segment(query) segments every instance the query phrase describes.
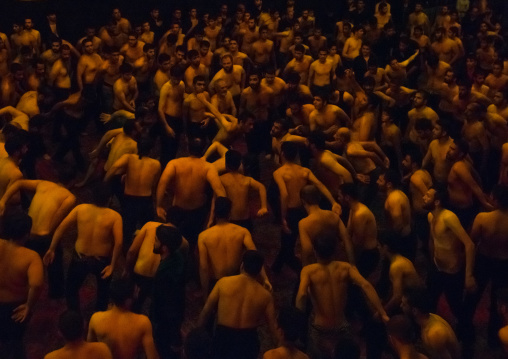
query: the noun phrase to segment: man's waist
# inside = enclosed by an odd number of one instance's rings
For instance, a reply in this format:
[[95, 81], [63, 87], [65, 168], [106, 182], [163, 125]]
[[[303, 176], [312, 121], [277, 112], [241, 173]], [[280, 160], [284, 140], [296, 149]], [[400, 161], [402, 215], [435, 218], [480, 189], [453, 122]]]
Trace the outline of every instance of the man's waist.
[[83, 253], [76, 250], [74, 252], [75, 256], [82, 260], [89, 259], [95, 259], [103, 261], [108, 260], [110, 260], [111, 257], [108, 255], [89, 254], [87, 254]]

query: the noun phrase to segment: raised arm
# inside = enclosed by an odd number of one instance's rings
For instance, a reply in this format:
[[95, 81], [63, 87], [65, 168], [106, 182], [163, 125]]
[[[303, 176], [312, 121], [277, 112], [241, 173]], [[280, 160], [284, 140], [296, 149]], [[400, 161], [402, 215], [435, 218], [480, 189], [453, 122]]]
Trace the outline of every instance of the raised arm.
[[207, 180], [209, 183], [212, 189], [217, 197], [227, 197], [227, 195], [223, 185], [218, 174], [218, 172], [216, 168], [212, 165], [210, 165], [207, 174]]
[[349, 277], [351, 281], [355, 284], [360, 287], [373, 307], [379, 315], [381, 319], [386, 323], [389, 319], [383, 307], [380, 299], [377, 293], [372, 285], [361, 275], [356, 267], [352, 266], [349, 269]]
[[99, 143], [96, 148], [92, 151], [93, 154], [98, 155], [103, 149], [112, 139], [124, 131], [123, 130], [122, 128], [117, 128], [119, 129], [114, 129], [107, 132], [103, 135]]
[[119, 214], [115, 212], [116, 218], [113, 225], [112, 231], [114, 243], [111, 261], [110, 265], [106, 266], [101, 273], [103, 279], [109, 278], [112, 274], [116, 266], [117, 262], [122, 250], [123, 238], [123, 231], [122, 218]]

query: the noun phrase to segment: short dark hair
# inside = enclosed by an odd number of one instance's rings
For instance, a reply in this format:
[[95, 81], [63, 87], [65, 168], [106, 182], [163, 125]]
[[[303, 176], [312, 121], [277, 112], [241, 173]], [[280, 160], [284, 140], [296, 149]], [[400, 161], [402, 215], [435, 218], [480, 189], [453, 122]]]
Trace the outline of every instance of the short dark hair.
[[3, 216], [1, 222], [2, 233], [2, 237], [9, 240], [18, 240], [23, 238], [29, 234], [31, 230], [32, 224], [32, 219], [27, 213], [21, 212], [8, 213]]
[[301, 76], [296, 72], [295, 71], [291, 71], [286, 75], [286, 79], [287, 83], [294, 84], [299, 84], [301, 80]]
[[359, 192], [357, 186], [353, 183], [345, 183], [340, 186], [340, 190], [342, 193], [342, 195], [346, 196], [346, 195], [354, 199], [354, 200], [358, 200], [359, 198]]
[[149, 155], [154, 145], [154, 141], [151, 137], [147, 136], [143, 136], [137, 143], [138, 154], [139, 158], [145, 157]]
[[307, 323], [305, 314], [300, 310], [294, 307], [290, 306], [286, 306], [281, 308], [278, 315], [278, 324], [280, 328], [284, 334], [284, 340], [285, 340], [291, 343], [294, 343], [300, 339], [305, 332]]
[[178, 228], [172, 226], [160, 225], [156, 230], [156, 236], [160, 243], [161, 243], [161, 247], [165, 246], [169, 249], [172, 254], [181, 247], [182, 241], [182, 234]]
[[160, 53], [162, 54], [159, 54], [158, 59], [158, 63], [161, 64], [163, 63], [171, 60], [171, 58], [168, 54], [164, 53]]
[[405, 294], [406, 299], [409, 306], [419, 311], [423, 314], [429, 314], [433, 309], [428, 291], [424, 288], [410, 288]]
[[80, 313], [76, 311], [71, 310], [67, 310], [59, 316], [58, 325], [59, 332], [61, 333], [65, 340], [69, 342], [74, 341], [79, 339], [83, 339], [84, 326], [84, 322], [82, 317]]
[[264, 263], [264, 259], [262, 255], [256, 250], [249, 250], [244, 253], [242, 261], [244, 270], [248, 275], [253, 276], [257, 276], [260, 272], [262, 268]]
[[184, 75], [184, 71], [182, 67], [180, 66], [172, 66], [170, 70], [170, 76], [173, 77], [178, 78], [182, 78]]
[[195, 85], [198, 81], [201, 82], [206, 82], [206, 80], [204, 76], [202, 75], [198, 75], [193, 78], [193, 84]]
[[508, 186], [504, 185], [498, 185], [500, 184], [493, 186], [492, 193], [493, 197], [497, 202], [499, 207], [504, 210], [508, 208]]
[[21, 151], [25, 145], [26, 147], [28, 143], [26, 136], [20, 131], [18, 131], [15, 135], [11, 136], [8, 137], [5, 142], [5, 149], [8, 155], [12, 156], [16, 155], [16, 153]]
[[398, 188], [401, 184], [401, 177], [399, 172], [395, 170], [391, 169], [388, 169], [384, 174], [385, 182], [387, 183], [391, 183], [394, 188]]
[[316, 186], [312, 185], [306, 185], [301, 189], [300, 194], [301, 200], [306, 203], [310, 205], [317, 205], [320, 203], [321, 199], [321, 193], [317, 188]]
[[411, 320], [407, 316], [403, 315], [396, 315], [392, 316], [387, 324], [387, 331], [388, 335], [395, 337], [396, 339], [405, 344], [411, 344], [414, 340], [414, 332]]
[[125, 278], [115, 280], [110, 283], [110, 297], [113, 304], [117, 306], [121, 306], [125, 305], [126, 301], [134, 297], [134, 291], [135, 287], [133, 282]]
[[204, 149], [205, 145], [203, 140], [199, 138], [192, 138], [189, 142], [188, 146], [189, 152], [190, 155], [196, 157], [201, 157], [203, 154]]
[[187, 57], [190, 61], [191, 60], [195, 57], [199, 57], [200, 56], [198, 51], [193, 49], [187, 52]]
[[111, 195], [111, 191], [109, 186], [108, 186], [104, 183], [98, 183], [91, 192], [91, 200], [94, 205], [101, 207], [105, 207], [108, 203]]
[[309, 134], [309, 135], [308, 139], [310, 144], [315, 145], [316, 149], [320, 151], [325, 150], [326, 146], [326, 137], [323, 132], [319, 131], [314, 131]]
[[152, 44], [146, 43], [143, 47], [143, 52], [147, 53], [149, 50], [154, 49], [155, 49], [155, 46]]
[[296, 46], [295, 44], [294, 52], [298, 52], [296, 51], [300, 52], [305, 53], [305, 47], [301, 44], [297, 44]]
[[286, 141], [282, 143], [281, 148], [281, 152], [284, 156], [285, 159], [291, 162], [295, 161], [298, 155], [299, 151], [298, 146], [295, 142], [290, 141]]
[[120, 65], [119, 70], [121, 74], [132, 73], [134, 69], [133, 70], [133, 66], [128, 63], [125, 62]]
[[327, 232], [323, 231], [321, 236], [314, 242], [314, 247], [316, 255], [318, 259], [329, 260], [334, 256], [336, 248], [337, 240], [332, 234]]
[[231, 211], [232, 203], [230, 199], [226, 197], [217, 197], [215, 203], [215, 217], [218, 219], [227, 219], [229, 216]]
[[230, 150], [226, 152], [225, 157], [225, 164], [227, 169], [229, 170], [236, 171], [239, 169], [242, 162], [242, 158], [241, 153], [235, 150]]

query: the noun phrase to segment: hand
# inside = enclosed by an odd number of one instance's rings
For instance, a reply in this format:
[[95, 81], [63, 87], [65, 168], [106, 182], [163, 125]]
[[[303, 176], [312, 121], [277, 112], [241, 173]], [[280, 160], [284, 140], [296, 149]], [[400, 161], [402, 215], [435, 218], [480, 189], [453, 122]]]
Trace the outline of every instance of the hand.
[[288, 225], [285, 219], [284, 221], [283, 219], [282, 224], [282, 231], [287, 234], [291, 234], [291, 230], [290, 230]]
[[172, 128], [168, 126], [167, 125], [166, 130], [167, 133], [170, 137], [175, 138], [176, 138], [176, 134]]
[[273, 289], [271, 284], [268, 279], [265, 279], [263, 285], [263, 287], [269, 291], [270, 292], [272, 292]]
[[29, 307], [26, 303], [19, 306], [13, 310], [13, 314], [11, 317], [15, 322], [20, 323], [24, 322], [25, 320], [28, 316], [30, 311]]
[[101, 113], [100, 116], [100, 120], [103, 124], [107, 124], [111, 119], [112, 118], [111, 114], [103, 113]]
[[102, 274], [101, 278], [103, 279], [107, 279], [108, 278], [112, 275], [113, 269], [114, 268], [110, 265], [108, 265], [102, 270], [101, 274]]
[[477, 285], [474, 277], [471, 275], [472, 276], [467, 276], [465, 280], [465, 289], [467, 293], [472, 293], [476, 291], [477, 287]]
[[357, 173], [356, 178], [359, 182], [366, 184], [369, 184], [370, 182], [370, 176], [363, 174], [358, 174]]
[[259, 209], [257, 213], [257, 217], [261, 217], [267, 214], [268, 213], [268, 209], [266, 208], [262, 208], [260, 209]]
[[135, 102], [136, 101], [132, 100], [130, 102], [129, 100], [129, 105], [133, 108], [135, 108]]
[[43, 258], [43, 261], [44, 265], [49, 266], [54, 260], [55, 254], [53, 250], [48, 250], [45, 254]]
[[388, 157], [384, 157], [386, 158], [383, 160], [384, 167], [387, 169], [388, 169], [390, 165], [390, 161]]
[[201, 121], [200, 125], [201, 123], [201, 128], [204, 128], [208, 126], [210, 120], [211, 119], [207, 118], [205, 119], [202, 121]]
[[203, 91], [202, 93], [200, 93], [196, 95], [197, 99], [201, 101], [202, 102], [208, 102], [207, 99], [206, 95]]
[[340, 216], [342, 213], [342, 209], [340, 205], [341, 204], [339, 204], [335, 202], [332, 206], [332, 211]]
[[166, 220], [166, 211], [165, 209], [161, 207], [157, 207], [157, 216], [162, 220], [165, 222]]

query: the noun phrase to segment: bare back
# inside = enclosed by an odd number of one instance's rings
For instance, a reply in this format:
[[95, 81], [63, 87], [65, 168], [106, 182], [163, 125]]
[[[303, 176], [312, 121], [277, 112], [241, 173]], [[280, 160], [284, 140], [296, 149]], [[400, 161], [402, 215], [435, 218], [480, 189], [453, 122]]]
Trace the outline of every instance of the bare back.
[[173, 205], [186, 209], [195, 209], [204, 205], [207, 199], [206, 192], [208, 185], [208, 181], [207, 177], [209, 171], [214, 170], [213, 166], [201, 158], [188, 157], [172, 160], [175, 172], [173, 189], [174, 191]]
[[308, 184], [310, 170], [301, 166], [294, 164], [289, 164], [289, 163], [282, 166], [274, 172], [274, 178], [279, 177], [282, 179], [286, 187], [288, 196], [287, 205], [288, 203], [288, 208], [297, 208], [301, 206], [300, 192], [302, 188]]
[[161, 166], [159, 161], [148, 157], [139, 158], [139, 155], [129, 155], [128, 158], [127, 169], [125, 181], [125, 194], [135, 196], [151, 196], [160, 176]]
[[250, 218], [249, 207], [249, 200], [250, 178], [238, 173], [227, 173], [219, 177], [225, 189], [227, 196], [232, 202], [231, 214], [230, 216], [231, 220], [244, 220]]

